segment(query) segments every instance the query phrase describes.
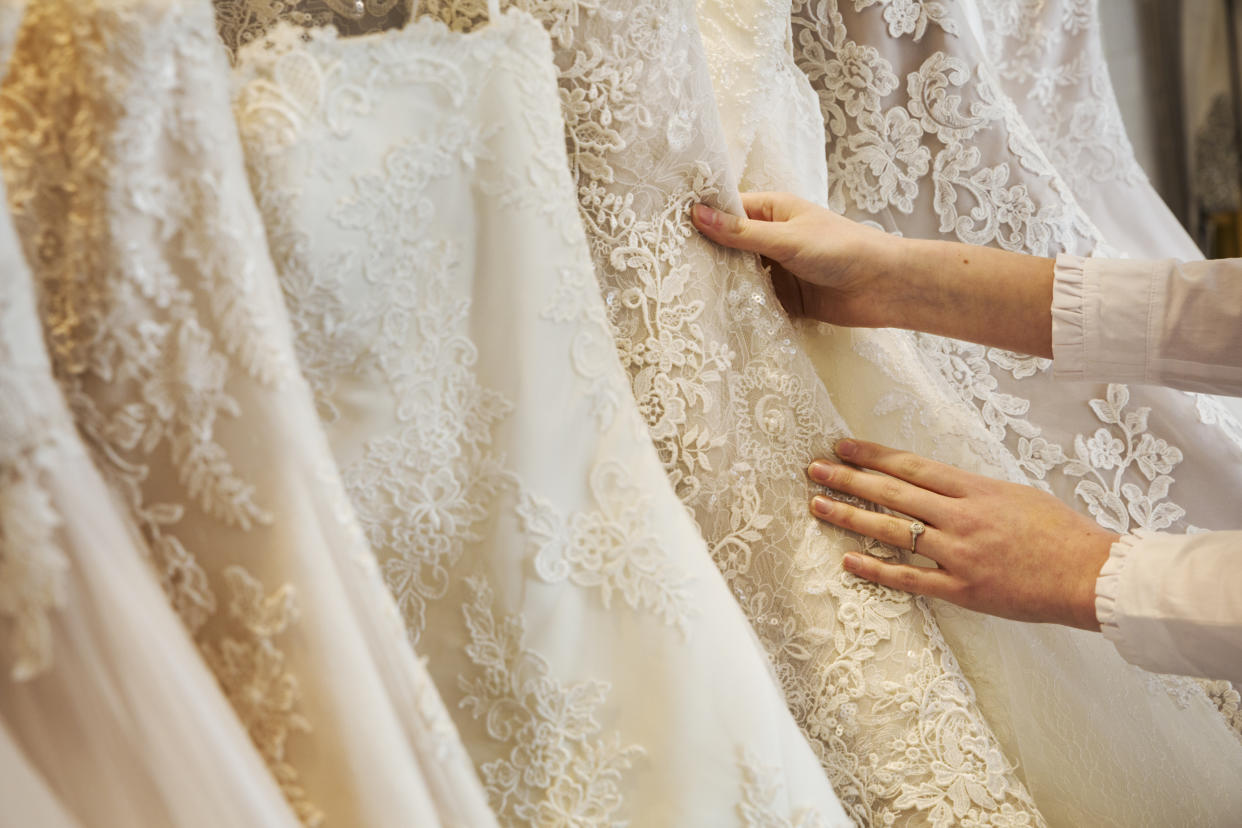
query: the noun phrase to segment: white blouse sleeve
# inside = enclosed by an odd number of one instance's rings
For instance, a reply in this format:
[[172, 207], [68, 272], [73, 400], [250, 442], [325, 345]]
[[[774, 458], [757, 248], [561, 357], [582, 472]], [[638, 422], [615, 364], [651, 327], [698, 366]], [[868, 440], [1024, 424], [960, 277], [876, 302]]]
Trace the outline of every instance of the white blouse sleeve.
[[1147, 261], [1088, 258], [1060, 255], [1056, 262], [1052, 310], [1053, 373], [1060, 378], [1163, 385], [1186, 390], [1242, 396], [1242, 258], [1184, 262], [1172, 259]]
[[1242, 531], [1223, 531], [1189, 535], [1162, 534], [1140, 531], [1116, 541], [1096, 583], [1096, 613], [1104, 636], [1113, 642], [1124, 659], [1147, 670], [1242, 682]]
[[[1145, 261], [1102, 259], [1060, 255], [1056, 262], [1052, 310], [1053, 373], [1060, 378], [1163, 385], [1193, 391], [1242, 395], [1242, 258], [1185, 263], [1174, 260]], [[1096, 582], [1096, 610], [1101, 629], [1126, 660], [1148, 670], [1242, 681], [1242, 532], [1214, 532], [1192, 536], [1138, 532], [1116, 542]]]

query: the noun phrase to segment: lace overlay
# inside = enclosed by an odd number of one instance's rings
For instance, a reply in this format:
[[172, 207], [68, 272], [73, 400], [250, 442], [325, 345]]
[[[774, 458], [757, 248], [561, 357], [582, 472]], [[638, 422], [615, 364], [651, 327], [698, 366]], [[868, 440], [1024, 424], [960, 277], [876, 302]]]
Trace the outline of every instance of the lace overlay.
[[[760, 651], [660, 468], [636, 405], [612, 343], [564, 153], [555, 74], [547, 33], [526, 14], [513, 10], [466, 35], [431, 19], [362, 39], [282, 26], [239, 54], [235, 108], [295, 329], [299, 356], [313, 387], [343, 476], [414, 640], [426, 653], [442, 693], [460, 699], [458, 722], [499, 817], [505, 824], [662, 824], [684, 820], [736, 825], [741, 813], [717, 796], [722, 785], [748, 783], [732, 758], [744, 743], [788, 781], [776, 804], [796, 799], [834, 825], [845, 821], [822, 772], [787, 713]], [[727, 699], [716, 698], [721, 680], [735, 688]]]
[[48, 1], [31, 8], [15, 65], [0, 102], [10, 201], [36, 279], [40, 314], [56, 375], [79, 429], [117, 498], [142, 530], [157, 577], [285, 794], [306, 825], [431, 820], [438, 813], [489, 820], [459, 744], [426, 783], [416, 757], [425, 734], [437, 731], [434, 706], [394, 708], [394, 701], [429, 681], [390, 618], [378, 572], [349, 516], [331, 508], [338, 479], [316, 473], [327, 452], [296, 364], [284, 310], [247, 182], [229, 106], [226, 62], [216, 37], [210, 4], [193, 0], [132, 0], [81, 4]]
[[306, 27], [333, 25], [343, 33], [358, 34], [379, 31], [403, 24], [409, 17], [411, 0], [212, 0], [216, 14], [218, 32], [230, 55], [234, 60], [239, 49], [257, 39], [261, 39], [272, 28], [283, 21]]
[[[51, 665], [53, 657], [49, 614], [65, 604], [68, 561], [56, 534], [63, 521], [40, 480], [44, 471], [74, 451], [72, 428], [51, 375], [38, 324], [29, 272], [5, 206], [0, 217], [0, 636], [4, 641], [2, 662], [13, 681], [33, 679]], [[23, 3], [0, 3], [0, 75], [7, 64], [18, 29]]]
[[[632, 390], [672, 482], [697, 518], [717, 562], [776, 665], [788, 701], [854, 819], [865, 824], [918, 817], [946, 825], [955, 820], [1000, 818], [1000, 798], [1011, 812], [1033, 808], [993, 744], [966, 684], [921, 601], [866, 585], [841, 571], [839, 554], [861, 542], [817, 525], [806, 516], [804, 465], [843, 432], [827, 395], [800, 351], [756, 260], [716, 250], [693, 231], [685, 214], [691, 202], [706, 199], [737, 205], [692, 11], [678, 4], [627, 5], [624, 13], [605, 4], [530, 5], [556, 39], [566, 137], [583, 215], [623, 364], [630, 372]], [[432, 3], [424, 7], [459, 28], [470, 28], [479, 16], [468, 4]], [[953, 771], [934, 782], [931, 767], [942, 761]], [[929, 738], [932, 718], [941, 723], [945, 740]], [[985, 795], [950, 798], [953, 785]], [[925, 663], [906, 656], [907, 651], [928, 654]]]
[[[874, 9], [846, 8], [846, 4], [797, 2], [793, 22], [796, 59], [818, 93], [827, 131], [828, 204], [852, 217], [904, 235], [947, 238], [1048, 256], [1063, 249], [1105, 251], [1097, 210], [1087, 210], [1042, 149], [976, 40], [962, 7], [917, 39], [896, 40]], [[1051, 382], [1047, 361], [930, 336], [887, 331], [840, 331], [806, 325], [803, 338], [847, 423], [856, 424], [862, 437], [905, 447], [972, 470], [1044, 487], [1116, 531], [1139, 527], [1180, 530], [1193, 502], [1205, 514], [1228, 515], [1224, 502], [1195, 482], [1233, 478], [1218, 459], [1197, 452], [1221, 441], [1208, 431], [1191, 429], [1190, 397], [1158, 389]], [[1150, 769], [1184, 744], [1184, 727], [1213, 745], [1213, 766], [1239, 761], [1201, 691], [1189, 679], [1152, 680], [1118, 658], [1104, 642], [1065, 631], [992, 622], [945, 606], [935, 612], [1008, 755], [1022, 758], [1022, 775], [1050, 823], [1161, 824], [1203, 768], [1201, 751], [1169, 763], [1181, 781], [1174, 783]], [[1091, 33], [1091, 4], [1039, 4], [1039, 14]], [[1070, 781], [1105, 765], [1110, 779], [1144, 780], [1110, 790]], [[1074, 743], [1084, 758], [1079, 771], [1066, 772], [1064, 746]], [[1184, 807], [1228, 807], [1207, 792], [1184, 800]], [[1032, 697], [1026, 686], [1030, 672], [1040, 672], [1043, 698]], [[1145, 722], [1140, 728], [1116, 712], [1124, 706]], [[1111, 696], [1108, 706], [1086, 702], [1097, 693]], [[1087, 16], [1073, 23], [1069, 6]], [[1067, 98], [1084, 87], [1066, 83]], [[1013, 47], [997, 53], [1017, 57]]]

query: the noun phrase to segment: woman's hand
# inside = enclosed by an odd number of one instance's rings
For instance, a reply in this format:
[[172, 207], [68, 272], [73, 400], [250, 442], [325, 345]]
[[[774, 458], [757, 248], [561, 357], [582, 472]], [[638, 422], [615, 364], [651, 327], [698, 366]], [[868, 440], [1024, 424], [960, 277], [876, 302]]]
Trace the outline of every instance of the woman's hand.
[[747, 217], [732, 216], [698, 203], [691, 211], [692, 221], [703, 234], [718, 244], [763, 255], [773, 266], [773, 282], [777, 296], [790, 314], [844, 326], [907, 328], [1051, 358], [1051, 308], [1054, 274], [1054, 260], [954, 242], [904, 239], [858, 223], [792, 195], [777, 193], [746, 193], [741, 196]]
[[[922, 522], [926, 528], [917, 541], [917, 553], [937, 563], [937, 569], [890, 563], [866, 555], [846, 554], [844, 569], [868, 580], [894, 588], [943, 599], [972, 610], [1021, 621], [1058, 623], [1098, 631], [1095, 609], [1095, 581], [1118, 535], [1103, 529], [1052, 496], [1032, 488], [979, 476], [906, 452], [856, 440], [843, 440], [836, 445], [836, 454], [859, 469], [822, 459], [814, 461], [807, 472], [814, 482], [894, 510]], [[911, 519], [864, 510], [820, 495], [811, 500], [811, 513], [820, 519], [900, 548], [911, 549]]]
[[692, 222], [703, 234], [719, 244], [763, 255], [772, 264], [774, 289], [789, 314], [841, 325], [871, 327], [891, 324], [885, 307], [896, 297], [895, 281], [890, 275], [899, 270], [894, 259], [899, 238], [855, 222], [788, 193], [742, 193], [746, 219], [698, 203], [691, 211]]

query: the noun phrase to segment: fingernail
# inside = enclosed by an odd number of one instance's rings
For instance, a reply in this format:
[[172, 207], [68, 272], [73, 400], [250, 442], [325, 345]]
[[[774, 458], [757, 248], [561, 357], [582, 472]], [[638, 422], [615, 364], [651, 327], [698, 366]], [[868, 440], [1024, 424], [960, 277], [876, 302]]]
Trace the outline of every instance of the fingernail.
[[809, 466], [808, 471], [809, 476], [816, 482], [826, 485], [831, 476], [832, 470], [832, 466], [824, 461], [816, 460]]
[[843, 556], [842, 564], [844, 569], [851, 572], [856, 572], [861, 564], [861, 558], [857, 555], [852, 553], [848, 553]]
[[842, 439], [837, 442], [834, 447], [836, 454], [843, 458], [848, 458], [853, 456], [857, 450], [857, 443], [848, 439]]
[[831, 514], [835, 504], [832, 500], [824, 496], [820, 495], [812, 498], [812, 511], [817, 515], [821, 517], [827, 517]]
[[692, 208], [693, 216], [700, 225], [712, 227], [719, 227], [721, 222], [721, 213], [705, 204], [697, 203]]

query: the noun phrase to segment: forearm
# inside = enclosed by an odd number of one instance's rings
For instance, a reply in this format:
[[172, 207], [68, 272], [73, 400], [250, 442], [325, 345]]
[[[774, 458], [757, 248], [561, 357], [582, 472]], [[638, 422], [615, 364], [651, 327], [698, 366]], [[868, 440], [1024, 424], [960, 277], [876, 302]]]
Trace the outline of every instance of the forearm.
[[913, 329], [1048, 358], [1052, 356], [1051, 339], [1054, 260], [960, 243], [910, 239], [893, 246], [887, 265], [887, 281], [892, 287], [883, 312], [886, 326]]

